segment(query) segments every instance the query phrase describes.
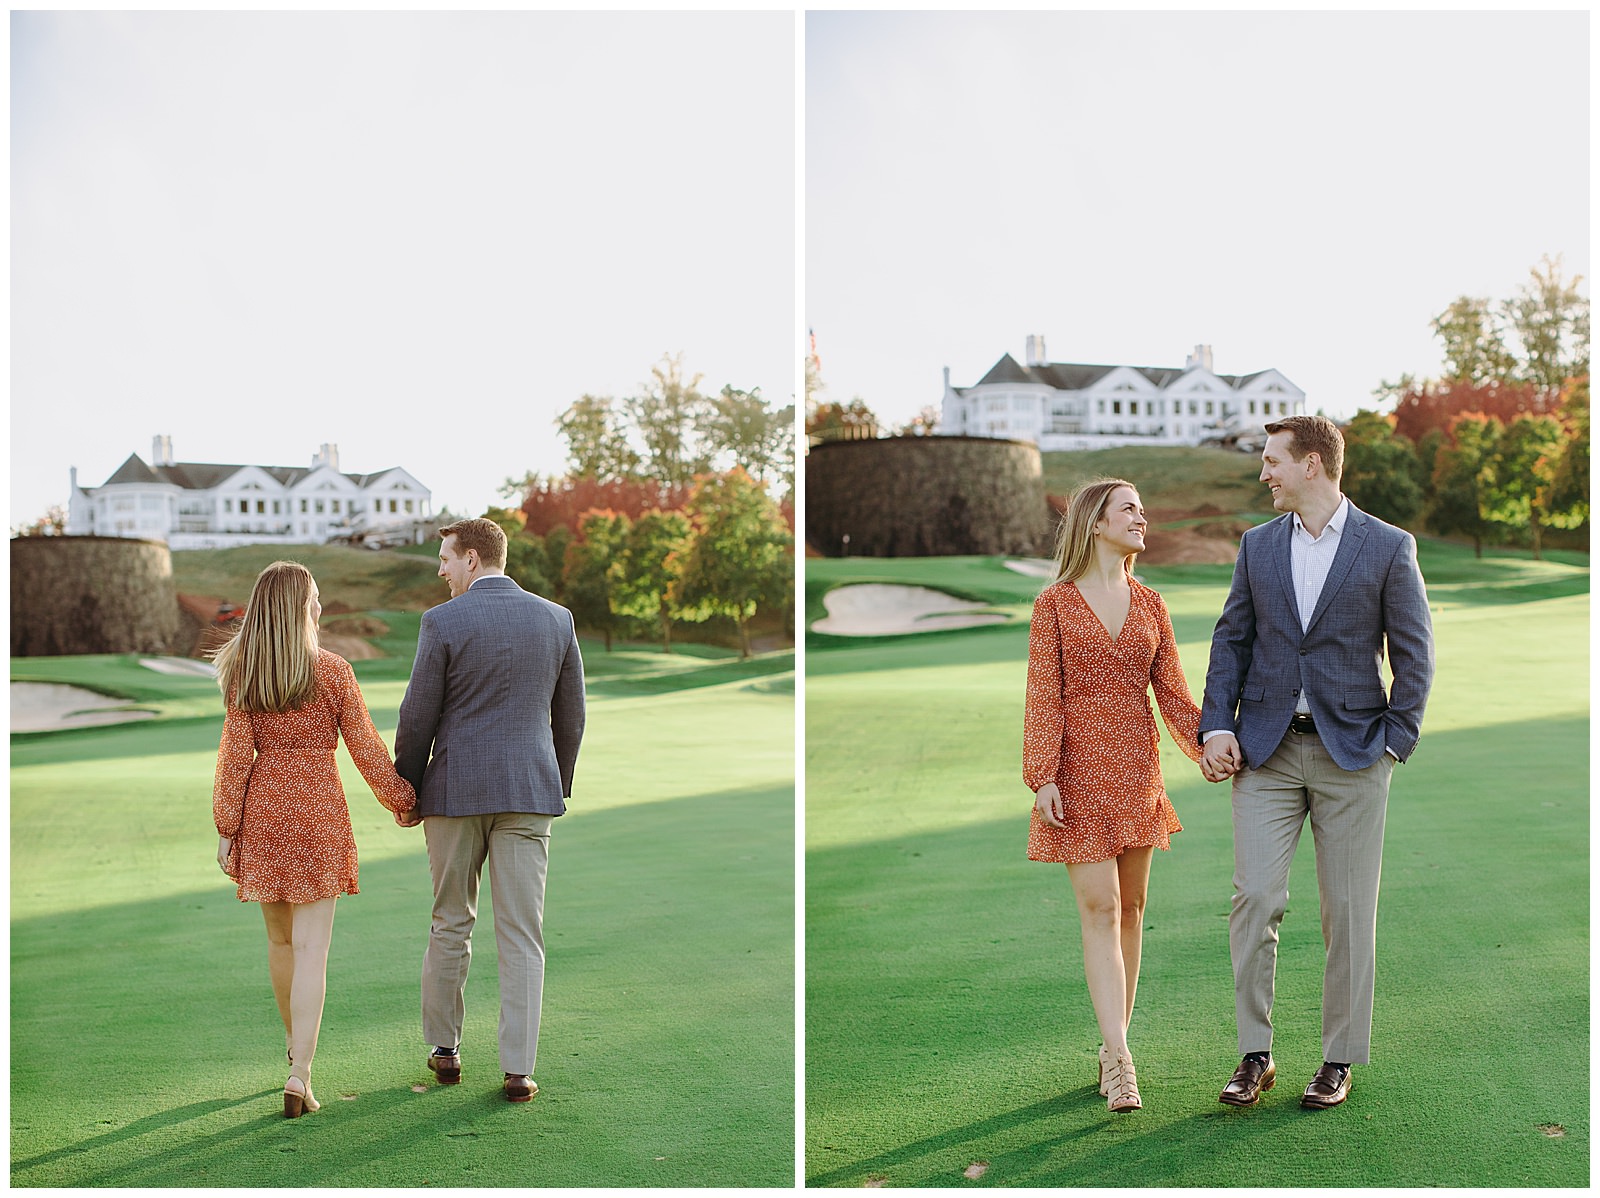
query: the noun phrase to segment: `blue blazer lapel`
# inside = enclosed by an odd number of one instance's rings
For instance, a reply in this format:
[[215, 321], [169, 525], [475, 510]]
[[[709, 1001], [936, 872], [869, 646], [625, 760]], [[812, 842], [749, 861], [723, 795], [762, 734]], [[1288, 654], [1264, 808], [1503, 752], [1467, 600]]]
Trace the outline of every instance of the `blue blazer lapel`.
[[1293, 577], [1291, 550], [1293, 531], [1293, 515], [1285, 514], [1278, 519], [1278, 526], [1273, 533], [1271, 543], [1271, 553], [1278, 569], [1278, 576], [1290, 611], [1296, 623], [1302, 622]]
[[1307, 629], [1314, 627], [1328, 607], [1347, 577], [1368, 534], [1367, 517], [1352, 504], [1349, 508], [1339, 546]]

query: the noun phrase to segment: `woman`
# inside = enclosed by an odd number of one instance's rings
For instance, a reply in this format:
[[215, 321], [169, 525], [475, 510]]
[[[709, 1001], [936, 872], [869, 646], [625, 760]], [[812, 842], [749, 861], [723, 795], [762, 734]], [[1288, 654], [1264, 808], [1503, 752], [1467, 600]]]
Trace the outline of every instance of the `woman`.
[[218, 862], [236, 882], [239, 900], [260, 902], [266, 925], [271, 983], [286, 1033], [290, 1072], [284, 1088], [284, 1115], [290, 1119], [321, 1107], [311, 1090], [310, 1075], [324, 1002], [326, 963], [337, 895], [358, 893], [356, 847], [335, 757], [340, 732], [361, 774], [384, 806], [398, 814], [416, 806], [413, 788], [395, 772], [388, 749], [373, 727], [349, 663], [318, 646], [317, 623], [322, 609], [310, 570], [294, 562], [273, 562], [255, 582], [238, 634], [215, 654], [218, 681], [227, 703], [214, 784], [214, 821], [219, 834]]
[[1144, 908], [1153, 849], [1169, 849], [1169, 835], [1182, 829], [1163, 786], [1157, 755], [1158, 736], [1147, 692], [1152, 685], [1169, 730], [1186, 755], [1199, 761], [1199, 713], [1183, 677], [1169, 615], [1159, 595], [1132, 578], [1133, 559], [1144, 548], [1145, 518], [1136, 488], [1122, 479], [1106, 479], [1077, 488], [1061, 524], [1056, 581], [1037, 597], [1032, 616], [1025, 716], [1024, 781], [1036, 793], [1027, 857], [1066, 865], [1079, 909], [1087, 984], [1104, 1042], [1100, 1050], [1100, 1089], [1111, 1111], [1139, 1110], [1141, 1102], [1126, 1037], [1138, 978]]

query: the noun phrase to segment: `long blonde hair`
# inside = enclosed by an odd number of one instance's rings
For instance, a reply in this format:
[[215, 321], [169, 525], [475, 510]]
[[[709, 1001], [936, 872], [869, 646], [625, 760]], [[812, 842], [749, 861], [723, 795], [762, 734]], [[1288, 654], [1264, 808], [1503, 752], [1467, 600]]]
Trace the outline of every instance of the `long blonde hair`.
[[268, 565], [258, 576], [237, 633], [213, 654], [219, 687], [232, 705], [246, 712], [281, 712], [300, 709], [316, 696], [315, 666], [319, 645], [317, 627], [311, 611], [314, 580], [309, 570], [299, 563], [280, 561]]
[[[1103, 516], [1111, 495], [1119, 486], [1137, 490], [1134, 484], [1122, 479], [1102, 478], [1082, 484], [1073, 492], [1059, 525], [1055, 555], [1057, 570], [1054, 582], [1073, 581], [1085, 575], [1094, 559], [1094, 527]], [[1124, 561], [1124, 572], [1131, 578], [1135, 554], [1129, 554]]]

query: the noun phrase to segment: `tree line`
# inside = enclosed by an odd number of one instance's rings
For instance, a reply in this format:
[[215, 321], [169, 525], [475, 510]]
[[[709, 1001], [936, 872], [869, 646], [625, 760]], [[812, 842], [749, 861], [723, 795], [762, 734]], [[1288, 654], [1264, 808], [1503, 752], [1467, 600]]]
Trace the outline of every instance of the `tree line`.
[[1589, 521], [1589, 300], [1578, 292], [1581, 276], [1565, 281], [1558, 260], [1544, 259], [1524, 287], [1508, 300], [1460, 296], [1431, 322], [1445, 349], [1440, 376], [1381, 384], [1375, 395], [1394, 406], [1388, 414], [1361, 409], [1345, 429], [1346, 459], [1342, 488], [1357, 505], [1392, 523], [1470, 539], [1480, 556], [1484, 545], [1525, 545], [1541, 557], [1545, 529], [1582, 529]]
[[713, 397], [699, 391], [702, 376], [685, 377], [680, 355], [663, 357], [637, 395], [625, 398], [584, 395], [556, 417], [554, 424], [569, 448], [566, 473], [507, 480], [501, 494], [521, 500], [516, 508], [492, 508], [487, 514], [509, 534], [507, 572], [520, 584], [567, 606], [581, 626], [602, 635], [609, 652], [614, 638], [653, 635], [670, 653], [674, 624], [726, 617], [736, 628], [742, 657], [751, 655], [749, 624], [758, 611], [781, 613], [787, 629], [793, 617], [794, 547], [793, 523], [794, 405], [773, 411], [758, 391], [725, 386]]

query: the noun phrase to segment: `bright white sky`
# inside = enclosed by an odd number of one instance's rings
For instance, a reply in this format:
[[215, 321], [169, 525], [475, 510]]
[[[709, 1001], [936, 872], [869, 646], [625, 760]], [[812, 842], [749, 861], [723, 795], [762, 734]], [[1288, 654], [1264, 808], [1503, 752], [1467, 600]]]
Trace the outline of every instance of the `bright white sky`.
[[795, 293], [795, 18], [791, 12], [402, 12], [11, 13], [11, 524], [67, 501], [71, 465], [84, 485], [99, 485], [133, 452], [149, 461], [153, 435], [170, 433], [177, 461], [308, 465], [321, 442], [335, 442], [350, 473], [404, 466], [456, 513], [479, 514], [507, 476], [562, 471], [565, 453], [552, 417], [583, 394], [634, 395], [664, 353], [679, 353], [707, 390], [757, 388], [777, 408], [793, 401], [797, 368]]
[[827, 400], [864, 399], [886, 424], [902, 423], [941, 397], [944, 365], [956, 386], [973, 385], [1006, 351], [1022, 362], [1027, 334], [1044, 334], [1050, 361], [1181, 367], [1195, 344], [1211, 344], [1219, 374], [1277, 368], [1307, 393], [1308, 410], [1347, 417], [1385, 380], [1438, 374], [1442, 353], [1428, 323], [1459, 295], [1510, 298], [1545, 254], [1562, 257], [1563, 274], [1590, 276], [1589, 19], [1587, 12], [1154, 12], [812, 12], [806, 17], [805, 322], [814, 329]]

